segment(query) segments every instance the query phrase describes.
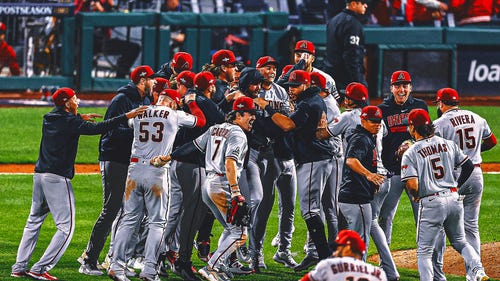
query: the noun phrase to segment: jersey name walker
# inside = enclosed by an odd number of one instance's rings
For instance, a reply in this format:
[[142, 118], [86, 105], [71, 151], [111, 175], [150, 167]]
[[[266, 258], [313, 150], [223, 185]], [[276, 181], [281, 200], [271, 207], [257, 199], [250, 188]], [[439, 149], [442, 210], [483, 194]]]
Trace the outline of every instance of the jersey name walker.
[[432, 137], [424, 139], [418, 141], [403, 154], [401, 170], [401, 181], [405, 181], [411, 178], [418, 178], [419, 184], [418, 196], [421, 198], [437, 192], [443, 191], [443, 189], [457, 187], [457, 183], [454, 177], [453, 173], [445, 173], [446, 167], [460, 167], [468, 158], [453, 141], [447, 140], [437, 136]]
[[311, 279], [315, 281], [337, 280], [340, 281], [360, 280], [377, 281], [387, 280], [386, 274], [382, 269], [351, 257], [344, 257], [340, 258], [329, 258], [321, 261], [310, 274]]
[[246, 135], [240, 127], [236, 125], [228, 123], [213, 125], [202, 135], [195, 140], [194, 141], [195, 146], [201, 151], [205, 153], [205, 165], [207, 173], [211, 172], [219, 174], [225, 174], [225, 161], [228, 157], [236, 160], [237, 166], [237, 177], [239, 178], [242, 169], [245, 156], [248, 148]]
[[196, 117], [181, 111], [177, 111], [165, 106], [153, 106], [155, 105], [147, 107], [149, 108], [142, 114], [131, 120], [134, 130], [134, 137], [131, 156], [141, 158], [150, 159], [160, 154], [165, 155], [170, 154], [172, 149], [173, 143], [179, 127], [194, 127], [196, 123]]
[[435, 134], [446, 139], [452, 140], [459, 145], [459, 146], [474, 164], [480, 164], [482, 160], [480, 148], [481, 139], [486, 139], [491, 136], [492, 132], [485, 119], [470, 111], [459, 109], [453, 109], [447, 111], [438, 119], [434, 121], [435, 127], [436, 127]]

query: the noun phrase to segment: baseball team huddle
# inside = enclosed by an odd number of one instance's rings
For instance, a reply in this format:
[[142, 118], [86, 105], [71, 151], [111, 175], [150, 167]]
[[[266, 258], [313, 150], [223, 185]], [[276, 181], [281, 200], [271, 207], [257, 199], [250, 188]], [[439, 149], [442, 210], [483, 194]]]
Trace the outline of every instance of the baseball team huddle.
[[[442, 270], [446, 236], [454, 249], [464, 257], [467, 280], [488, 280], [481, 261], [478, 221], [483, 185], [481, 152], [493, 148], [497, 141], [485, 119], [470, 111], [459, 108], [459, 94], [452, 88], [439, 89], [435, 100], [440, 118], [431, 121], [425, 101], [412, 97], [412, 79], [407, 71], [397, 70], [391, 75], [389, 96], [376, 106], [369, 105], [368, 90], [364, 84], [355, 82], [348, 84], [343, 95], [338, 92], [332, 76], [314, 67], [315, 47], [311, 41], [299, 40], [294, 47], [294, 65], [284, 66], [281, 76], [277, 77], [278, 62], [270, 56], [260, 57], [254, 67], [241, 65], [231, 50], [218, 50], [199, 73], [192, 72], [193, 58], [189, 53], [179, 52], [156, 73], [147, 65], [137, 66], [130, 75], [131, 82], [118, 89], [107, 110], [103, 122], [93, 122], [98, 114], [79, 114], [76, 94], [71, 88], [59, 88], [52, 97], [55, 107], [44, 116], [39, 157], [35, 167], [32, 205], [11, 273], [11, 277], [29, 277], [40, 280], [59, 280], [49, 273], [63, 255], [71, 240], [75, 225], [75, 201], [71, 183], [79, 135], [100, 135], [99, 158], [103, 190], [103, 209], [92, 230], [87, 247], [79, 258], [81, 274], [98, 276], [106, 273], [112, 280], [125, 281], [137, 275], [141, 280], [159, 280], [170, 271], [186, 280], [232, 280], [237, 275], [260, 274], [266, 267], [263, 251], [268, 222], [277, 190], [279, 206], [279, 227], [271, 245], [277, 248], [273, 260], [298, 273], [314, 268], [300, 280], [399, 280], [400, 276], [390, 251], [393, 222], [401, 195], [405, 191], [411, 203], [416, 227], [418, 268], [421, 281], [447, 280]], [[294, 213], [296, 200], [308, 232], [304, 246], [305, 256], [298, 264], [290, 251], [294, 229]], [[49, 212], [53, 215], [57, 230], [40, 260], [28, 268], [42, 225]], [[380, 256], [380, 267], [366, 263], [370, 236]], [[215, 220], [224, 227], [217, 244], [210, 241]], [[205, 266], [198, 270], [193, 267], [191, 259], [194, 248]], [[104, 262], [97, 261], [109, 235], [111, 243]]]

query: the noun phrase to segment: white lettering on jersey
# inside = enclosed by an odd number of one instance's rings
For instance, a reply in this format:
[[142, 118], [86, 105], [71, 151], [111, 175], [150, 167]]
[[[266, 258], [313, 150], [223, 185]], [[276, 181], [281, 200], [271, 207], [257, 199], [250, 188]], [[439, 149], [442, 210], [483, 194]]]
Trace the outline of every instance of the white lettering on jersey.
[[334, 280], [355, 280], [378, 281], [383, 281], [387, 280], [385, 272], [380, 268], [364, 262], [361, 260], [357, 260], [351, 257], [343, 257], [341, 258], [329, 258], [321, 261], [310, 274], [313, 280], [319, 281]]

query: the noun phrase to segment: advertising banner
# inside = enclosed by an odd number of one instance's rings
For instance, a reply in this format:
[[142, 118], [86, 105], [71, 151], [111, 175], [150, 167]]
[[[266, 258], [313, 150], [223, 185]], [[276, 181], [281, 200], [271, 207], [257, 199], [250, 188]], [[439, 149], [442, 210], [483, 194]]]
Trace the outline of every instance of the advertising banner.
[[490, 49], [482, 50], [482, 47], [478, 46], [474, 50], [466, 49], [459, 49], [457, 53], [457, 89], [460, 94], [470, 96], [476, 95], [485, 96], [485, 95], [496, 96], [500, 95], [500, 49], [494, 50]]

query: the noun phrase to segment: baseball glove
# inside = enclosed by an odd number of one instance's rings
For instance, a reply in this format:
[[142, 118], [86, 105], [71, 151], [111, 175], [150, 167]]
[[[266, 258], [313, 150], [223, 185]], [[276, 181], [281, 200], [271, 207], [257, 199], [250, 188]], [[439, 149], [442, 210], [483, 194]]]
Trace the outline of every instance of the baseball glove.
[[398, 148], [395, 153], [396, 158], [400, 160], [405, 152], [414, 144], [414, 141], [410, 139], [403, 141], [401, 145]]
[[245, 200], [244, 196], [241, 195], [231, 198], [227, 213], [227, 222], [234, 225], [239, 226], [248, 226], [250, 223], [250, 210], [246, 201]]

